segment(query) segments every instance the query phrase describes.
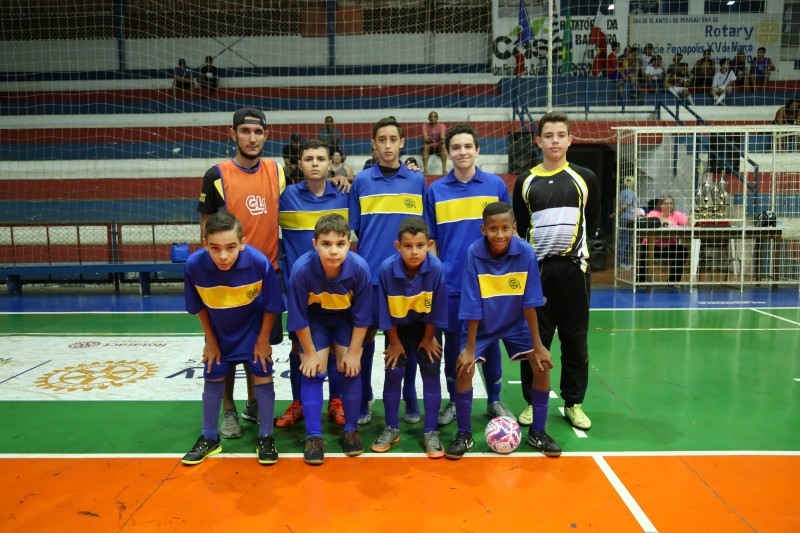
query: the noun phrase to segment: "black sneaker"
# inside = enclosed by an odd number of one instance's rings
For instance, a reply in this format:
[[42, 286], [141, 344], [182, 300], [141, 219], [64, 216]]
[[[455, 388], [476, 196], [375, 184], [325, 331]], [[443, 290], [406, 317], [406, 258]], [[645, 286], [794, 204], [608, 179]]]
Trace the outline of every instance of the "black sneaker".
[[188, 465], [195, 465], [204, 461], [207, 457], [218, 454], [222, 451], [221, 440], [212, 440], [201, 435], [191, 450], [182, 458], [181, 463]]
[[467, 451], [475, 445], [472, 437], [472, 433], [468, 432], [459, 432], [452, 443], [445, 448], [445, 457], [451, 459], [459, 459], [463, 457]]
[[323, 438], [319, 436], [312, 437], [308, 437], [306, 440], [304, 452], [304, 460], [307, 464], [316, 465], [321, 465], [324, 461], [324, 455]]
[[544, 431], [530, 431], [528, 437], [528, 443], [533, 447], [542, 452], [545, 456], [552, 457], [559, 457], [562, 453], [562, 448]]
[[364, 452], [359, 432], [356, 430], [344, 432], [342, 447], [345, 455], [352, 457], [360, 455]]
[[258, 438], [256, 450], [258, 457], [258, 462], [261, 464], [266, 464], [268, 465], [277, 463], [278, 457], [278, 453], [275, 446], [275, 442], [273, 436], [269, 435], [267, 435]]

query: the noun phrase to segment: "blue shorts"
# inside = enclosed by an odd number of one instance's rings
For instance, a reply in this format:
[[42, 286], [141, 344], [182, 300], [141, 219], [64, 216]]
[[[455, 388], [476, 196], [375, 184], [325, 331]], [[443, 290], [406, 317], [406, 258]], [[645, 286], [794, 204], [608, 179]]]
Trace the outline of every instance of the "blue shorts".
[[[511, 361], [515, 361], [527, 359], [527, 354], [533, 350], [531, 334], [526, 321], [523, 318], [503, 333], [483, 336], [478, 336], [476, 340], [475, 362], [486, 362], [486, 350], [491, 344], [501, 340]], [[466, 330], [464, 333], [461, 343], [461, 351], [466, 347]]]
[[252, 356], [247, 357], [241, 356], [234, 356], [230, 358], [222, 356], [219, 364], [214, 363], [210, 372], [208, 372], [208, 366], [204, 363], [204, 378], [207, 380], [213, 380], [223, 378], [239, 364], [248, 365], [252, 376], [260, 377], [270, 377], [273, 373], [273, 368], [271, 364], [266, 363], [267, 371], [262, 370], [261, 362], [257, 360], [254, 364]]
[[[349, 347], [352, 336], [353, 328], [352, 318], [349, 312], [343, 313], [328, 314], [318, 313], [309, 315], [309, 325], [314, 346], [319, 351], [327, 348], [331, 348], [334, 344], [345, 347]], [[300, 344], [300, 352], [303, 353], [302, 348]]]

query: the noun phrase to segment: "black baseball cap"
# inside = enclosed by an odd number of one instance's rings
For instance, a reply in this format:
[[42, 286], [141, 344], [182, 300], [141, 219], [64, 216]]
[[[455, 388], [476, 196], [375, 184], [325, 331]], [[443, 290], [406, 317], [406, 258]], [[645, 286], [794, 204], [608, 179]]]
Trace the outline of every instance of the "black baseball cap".
[[250, 107], [244, 107], [239, 109], [234, 113], [232, 125], [233, 129], [236, 129], [239, 125], [247, 123], [248, 124], [257, 124], [266, 129], [266, 119], [264, 113], [257, 109]]

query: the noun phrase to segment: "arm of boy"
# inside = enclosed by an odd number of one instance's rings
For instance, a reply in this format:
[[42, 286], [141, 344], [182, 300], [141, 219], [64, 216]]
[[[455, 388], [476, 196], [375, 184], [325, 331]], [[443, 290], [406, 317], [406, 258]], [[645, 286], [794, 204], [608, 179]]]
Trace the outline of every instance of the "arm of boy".
[[456, 361], [456, 370], [459, 377], [465, 374], [473, 374], [475, 363], [476, 338], [479, 324], [479, 320], [469, 320], [465, 347], [460, 353]]
[[530, 331], [534, 349], [534, 358], [538, 367], [534, 369], [544, 373], [546, 365], [550, 370], [554, 367], [549, 350], [543, 345], [539, 334], [537, 313], [535, 308], [524, 308], [523, 310], [528, 327]]
[[389, 341], [389, 345], [384, 352], [385, 369], [394, 369], [400, 357], [407, 357], [397, 332], [397, 327], [395, 326], [385, 332]]
[[347, 176], [340, 175], [336, 175], [328, 179], [335, 186], [338, 191], [344, 194], [348, 194], [350, 190], [352, 185], [350, 181]]
[[356, 377], [360, 372], [361, 367], [360, 362], [363, 349], [363, 344], [367, 331], [368, 327], [354, 327], [351, 336], [351, 341], [343, 360], [345, 377]]
[[425, 351], [429, 358], [429, 362], [433, 363], [435, 358], [441, 361], [442, 353], [442, 348], [435, 336], [436, 326], [430, 323], [426, 323], [422, 340], [418, 346]]
[[295, 332], [302, 349], [300, 356], [300, 370], [303, 375], [310, 378], [315, 377], [317, 373], [325, 371], [320, 363], [320, 358], [314, 345], [309, 325]]
[[208, 365], [208, 371], [210, 374], [213, 363], [220, 364], [221, 352], [218, 342], [213, 331], [210, 316], [208, 313], [207, 309], [203, 309], [198, 312], [198, 316], [205, 334], [205, 344], [203, 350], [203, 355], [202, 362]]
[[269, 340], [274, 321], [276, 317], [274, 313], [264, 313], [262, 324], [258, 337], [255, 344], [253, 362], [260, 361], [263, 372], [267, 372], [267, 363], [273, 365], [272, 354], [272, 349]]

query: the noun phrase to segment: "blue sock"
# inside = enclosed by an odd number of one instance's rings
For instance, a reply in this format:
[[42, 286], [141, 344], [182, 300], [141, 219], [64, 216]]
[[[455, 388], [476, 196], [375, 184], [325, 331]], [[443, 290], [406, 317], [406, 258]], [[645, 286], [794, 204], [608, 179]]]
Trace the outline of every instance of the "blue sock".
[[502, 361], [500, 348], [498, 342], [494, 342], [488, 346], [484, 355], [486, 361], [482, 366], [483, 373], [487, 394], [487, 402], [490, 403], [500, 401], [500, 395], [502, 387]]
[[[374, 339], [372, 342], [366, 343], [363, 346], [361, 361], [361, 365], [360, 380], [361, 384], [360, 405], [360, 413], [365, 414], [368, 409], [368, 402], [374, 398], [371, 379], [375, 346]], [[343, 397], [345, 387], [343, 385]], [[347, 413], [347, 409], [345, 406], [345, 413]]]
[[343, 374], [336, 368], [336, 357], [332, 349], [329, 357], [328, 368], [329, 398], [331, 399], [336, 398], [341, 399], [342, 393], [342, 386], [341, 382], [343, 378]]
[[442, 399], [440, 379], [438, 375], [427, 375], [421, 372], [423, 387], [424, 419], [424, 432], [430, 432], [438, 429], [438, 412]]
[[220, 409], [225, 385], [224, 381], [205, 381], [202, 397], [202, 435], [211, 440], [215, 441], [219, 440], [218, 426]]
[[406, 404], [406, 412], [419, 413], [419, 406], [417, 400], [416, 382], [417, 364], [417, 352], [407, 353], [406, 366], [404, 370], [404, 379], [402, 393], [402, 397]]
[[540, 391], [531, 386], [531, 396], [533, 411], [533, 421], [531, 427], [531, 431], [544, 431], [546, 426], [546, 421], [549, 399], [549, 391]]
[[354, 377], [343, 377], [342, 382], [342, 399], [345, 416], [345, 420], [344, 431], [352, 431], [357, 429], [358, 425], [357, 423], [359, 415], [359, 406], [362, 401], [362, 385], [361, 383], [362, 375], [360, 374]]
[[399, 407], [401, 395], [401, 388], [405, 370], [402, 368], [395, 368], [385, 370], [385, 377], [383, 395], [386, 425], [395, 429], [399, 429]]
[[274, 381], [269, 383], [254, 385], [254, 394], [258, 405], [259, 431], [259, 437], [272, 434], [272, 429], [274, 422], [274, 412], [275, 396]]
[[470, 420], [472, 408], [473, 392], [472, 388], [464, 392], [455, 392], [456, 417], [457, 421], [458, 432], [466, 432], [471, 433], [471, 422]]
[[299, 354], [291, 352], [289, 355], [290, 375], [290, 381], [292, 397], [293, 402], [294, 400], [300, 401], [301, 379], [302, 375], [300, 371], [300, 363], [301, 363]]
[[324, 374], [311, 378], [302, 375], [301, 398], [306, 428], [307, 437], [322, 436], [321, 423], [321, 418], [323, 399], [323, 383], [325, 378]]
[[460, 351], [460, 344], [461, 332], [445, 332], [444, 337], [444, 347], [443, 351], [444, 367], [444, 372], [446, 380], [446, 384], [450, 402], [455, 402], [455, 383], [456, 375], [455, 364]]

